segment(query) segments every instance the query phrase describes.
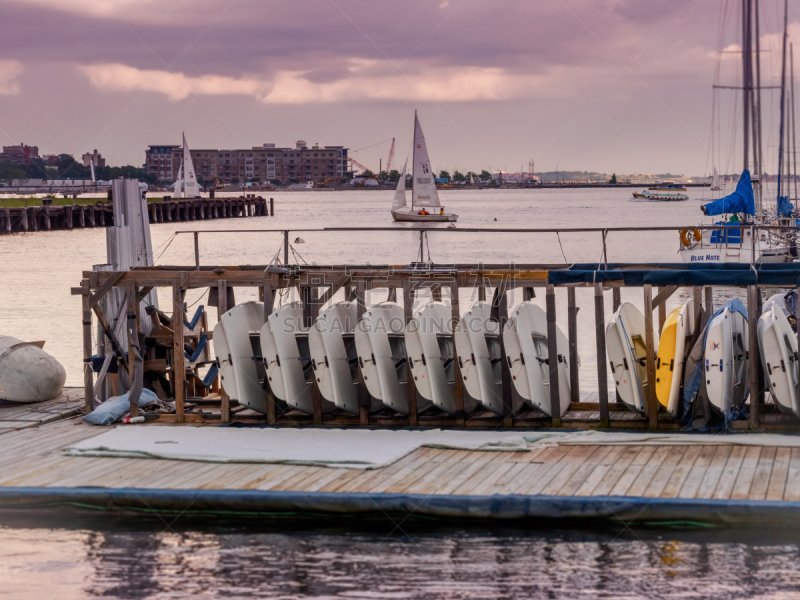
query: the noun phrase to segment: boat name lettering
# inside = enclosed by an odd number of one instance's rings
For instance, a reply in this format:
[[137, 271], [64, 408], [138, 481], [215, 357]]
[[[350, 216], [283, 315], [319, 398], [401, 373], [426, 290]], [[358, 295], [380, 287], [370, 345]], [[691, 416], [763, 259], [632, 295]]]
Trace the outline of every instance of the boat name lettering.
[[705, 262], [720, 261], [720, 255], [714, 255], [708, 254], [704, 256], [702, 255], [692, 255], [690, 258], [690, 262]]

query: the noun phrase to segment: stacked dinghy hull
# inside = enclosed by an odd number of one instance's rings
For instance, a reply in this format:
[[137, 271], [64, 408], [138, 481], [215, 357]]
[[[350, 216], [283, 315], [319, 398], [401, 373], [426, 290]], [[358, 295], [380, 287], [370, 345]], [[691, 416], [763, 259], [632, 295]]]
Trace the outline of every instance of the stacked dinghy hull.
[[42, 349], [44, 342], [25, 342], [9, 336], [0, 336], [0, 400], [24, 403], [46, 401], [57, 397], [61, 394], [66, 378], [66, 372], [59, 362]]
[[[622, 401], [629, 409], [644, 415], [646, 391], [649, 384], [646, 371], [645, 323], [643, 313], [630, 303], [622, 303], [613, 316], [606, 330], [606, 341], [608, 357], [616, 387]], [[654, 341], [654, 351], [658, 351], [657, 337]]]
[[758, 322], [759, 347], [763, 366], [771, 394], [780, 411], [800, 417], [800, 399], [798, 395], [798, 367], [797, 360], [798, 352], [797, 337], [790, 325], [785, 313], [777, 303], [773, 303], [764, 312]]
[[731, 419], [735, 410], [741, 408], [749, 390], [749, 375], [747, 366], [748, 330], [746, 318], [742, 313], [731, 310], [726, 306], [708, 323], [703, 367], [705, 372], [707, 394], [711, 407], [727, 420]]

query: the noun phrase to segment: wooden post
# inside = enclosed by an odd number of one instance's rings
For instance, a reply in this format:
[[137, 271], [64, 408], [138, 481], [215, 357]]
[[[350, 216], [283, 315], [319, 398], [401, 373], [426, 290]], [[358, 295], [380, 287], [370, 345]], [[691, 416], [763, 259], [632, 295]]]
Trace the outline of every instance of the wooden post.
[[[417, 393], [414, 381], [414, 373], [410, 366], [407, 369], [407, 392], [409, 415], [409, 426], [418, 426], [417, 397]], [[403, 282], [403, 293], [404, 315], [406, 326], [410, 322], [413, 316], [413, 292], [411, 283], [408, 279]]]
[[600, 427], [609, 428], [608, 384], [607, 379], [606, 334], [604, 311], [604, 302], [603, 287], [602, 283], [594, 283], [595, 309], [596, 345], [598, 380], [598, 395], [600, 419]]
[[[760, 359], [760, 351], [759, 349], [757, 362], [758, 394], [758, 401], [759, 407], [765, 403], [765, 392], [767, 385], [763, 365]], [[763, 300], [761, 290], [757, 285], [755, 289], [756, 301], [756, 314], [760, 319], [763, 309]]]
[[[128, 373], [129, 389], [133, 388], [135, 374], [134, 370], [135, 362], [134, 354], [135, 350], [135, 346], [138, 346], [138, 340], [135, 340], [134, 336], [138, 336], [138, 325], [135, 307], [138, 305], [136, 293], [136, 286], [134, 282], [129, 282], [126, 287], [127, 297], [127, 323], [126, 323], [128, 343]], [[129, 408], [131, 417], [138, 417], [139, 410], [138, 401], [129, 398], [130, 402]], [[183, 355], [183, 349], [180, 354]]]
[[579, 377], [577, 336], [577, 316], [579, 309], [576, 304], [576, 291], [574, 287], [567, 288], [568, 296], [568, 329], [569, 351], [570, 389], [571, 402], [579, 402], [580, 398]]
[[758, 343], [758, 321], [760, 316], [757, 305], [757, 299], [758, 289], [756, 285], [751, 285], [747, 289], [748, 332], [749, 342], [749, 355], [748, 364], [750, 383], [750, 389], [749, 393], [750, 397], [750, 428], [754, 430], [758, 430], [760, 417], [759, 412], [759, 387], [758, 368], [760, 353]]
[[616, 312], [621, 304], [621, 288], [616, 286], [612, 288], [612, 312]]
[[652, 296], [652, 285], [644, 285], [645, 340], [646, 356], [647, 387], [645, 391], [645, 411], [648, 418], [649, 427], [656, 430], [658, 422], [658, 404], [655, 389], [655, 361]]
[[8, 208], [3, 208], [4, 222], [4, 228], [6, 233], [12, 233], [12, 227], [10, 209]]
[[713, 298], [713, 289], [710, 285], [704, 288], [705, 296], [705, 308], [709, 319], [713, 315], [714, 311]]
[[64, 211], [65, 225], [67, 229], [73, 229], [74, 224], [73, 221], [73, 206], [65, 206]]
[[29, 230], [28, 213], [26, 207], [21, 209], [20, 217], [21, 227], [22, 231], [26, 232]]
[[556, 322], [556, 306], [555, 289], [554, 285], [547, 285], [546, 292], [547, 331], [548, 339], [548, 358], [550, 389], [550, 404], [552, 423], [552, 427], [559, 427], [561, 423], [559, 372], [558, 365], [557, 331]]
[[[359, 410], [359, 421], [361, 426], [369, 426], [369, 409], [371, 405], [371, 397], [365, 383], [362, 371], [358, 369], [358, 379], [357, 398]], [[366, 311], [365, 300], [359, 299], [357, 302], [357, 322], [361, 320]], [[364, 286], [364, 282], [358, 282], [359, 290], [361, 292], [361, 286]]]
[[513, 427], [514, 391], [504, 340], [502, 334], [508, 320], [508, 305], [507, 286], [501, 284], [496, 290], [498, 295], [495, 299], [497, 303], [492, 309], [492, 314], [496, 314], [498, 325], [498, 330], [501, 334], [499, 338], [501, 353], [501, 388], [503, 408], [503, 426], [508, 427]]
[[[457, 360], [454, 360], [454, 405], [456, 416], [456, 425], [462, 428], [465, 424], [466, 414], [465, 409], [463, 380]], [[451, 323], [454, 334], [455, 328], [460, 318], [459, 286], [456, 275], [450, 282], [451, 300]], [[439, 300], [441, 300], [441, 287], [438, 287], [439, 295]]]
[[[228, 311], [227, 302], [227, 284], [226, 280], [218, 280], [217, 287], [217, 298], [218, 320]], [[222, 386], [220, 387], [221, 417], [221, 422], [226, 423], [230, 422], [230, 398]], [[182, 331], [182, 322], [181, 329]]]
[[37, 214], [36, 207], [28, 207], [27, 209], [30, 215], [30, 223], [32, 231], [38, 231], [38, 219]]
[[[660, 335], [663, 330], [664, 325], [666, 320], [666, 300], [660, 303], [658, 307], [658, 330]], [[665, 288], [658, 287], [656, 292], [660, 292]]]
[[180, 281], [175, 281], [172, 286], [173, 312], [172, 318], [173, 340], [173, 368], [176, 411], [176, 422], [180, 423], [184, 423], [184, 391], [185, 367], [184, 344], [183, 307], [183, 296]]
[[199, 245], [199, 232], [195, 231], [193, 234], [194, 240], [194, 244], [195, 266], [198, 271], [200, 266]]
[[84, 360], [84, 409], [86, 415], [93, 411], [94, 389], [92, 359], [93, 355], [92, 340], [92, 313], [90, 305], [90, 293], [88, 280], [81, 281], [82, 295], [81, 297], [82, 303], [83, 346]]
[[274, 216], [274, 198], [270, 197], [269, 202], [269, 216]]
[[79, 214], [79, 225], [81, 228], [85, 228], [86, 224], [86, 219], [85, 215], [86, 211], [86, 207], [84, 206], [78, 206]]
[[[306, 325], [308, 327], [312, 327], [319, 313], [319, 291], [317, 287], [302, 287], [303, 293], [304, 313], [308, 315]], [[322, 425], [322, 396], [318, 385], [314, 385], [312, 389], [312, 397], [313, 419], [314, 425]]]

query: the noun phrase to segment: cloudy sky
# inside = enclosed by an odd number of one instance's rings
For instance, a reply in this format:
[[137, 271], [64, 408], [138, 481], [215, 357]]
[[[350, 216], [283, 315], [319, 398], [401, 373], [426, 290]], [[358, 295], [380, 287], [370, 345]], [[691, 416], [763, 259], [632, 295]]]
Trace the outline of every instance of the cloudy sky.
[[[410, 147], [414, 109], [418, 109], [436, 168], [520, 170], [533, 157], [537, 171], [554, 169], [701, 174], [708, 170], [713, 81], [735, 85], [738, 3], [732, 0], [179, 0], [0, 0], [0, 136], [4, 143], [38, 144], [41, 153], [82, 153], [95, 147], [114, 164], [142, 164], [147, 144], [179, 143], [184, 129], [191, 146], [199, 148], [245, 148], [268, 142], [290, 146], [296, 139], [360, 149], [352, 156], [375, 170], [388, 153], [388, 139], [396, 137], [400, 163]], [[763, 78], [770, 84], [779, 73], [779, 25], [782, 0], [762, 0]], [[719, 127], [723, 148], [736, 146], [730, 122]], [[800, 35], [800, 13], [792, 6], [790, 20]], [[720, 111], [736, 109], [732, 101], [722, 98]], [[717, 52], [723, 48], [723, 61], [717, 74]]]

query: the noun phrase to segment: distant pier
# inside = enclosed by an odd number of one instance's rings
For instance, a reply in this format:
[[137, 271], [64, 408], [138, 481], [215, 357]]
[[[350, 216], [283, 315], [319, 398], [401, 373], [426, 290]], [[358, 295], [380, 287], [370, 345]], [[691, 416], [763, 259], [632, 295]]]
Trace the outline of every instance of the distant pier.
[[[20, 207], [0, 207], [0, 234], [7, 234], [23, 232], [78, 229], [109, 226], [113, 224], [113, 205], [109, 202], [98, 202], [94, 204], [77, 204], [62, 206], [51, 205]], [[193, 199], [168, 200], [147, 203], [150, 223], [180, 222], [215, 219], [263, 216], [270, 216], [272, 202], [260, 196], [242, 196], [234, 198]]]

